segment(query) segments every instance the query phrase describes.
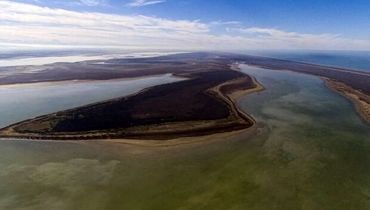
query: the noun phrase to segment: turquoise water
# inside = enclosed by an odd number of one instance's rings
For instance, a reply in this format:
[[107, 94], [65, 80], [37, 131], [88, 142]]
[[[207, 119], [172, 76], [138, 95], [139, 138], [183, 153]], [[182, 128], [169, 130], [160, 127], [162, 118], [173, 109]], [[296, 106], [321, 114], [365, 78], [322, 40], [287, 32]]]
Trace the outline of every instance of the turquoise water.
[[171, 147], [158, 147], [152, 148], [104, 142], [50, 142], [0, 141], [0, 209], [23, 210], [78, 210], [82, 209], [97, 210], [167, 210], [179, 209], [242, 210], [365, 210], [370, 209], [370, 128], [359, 119], [352, 106], [346, 99], [326, 89], [321, 80], [315, 77], [287, 72], [271, 71], [247, 66], [243, 66], [241, 70], [256, 77], [267, 89], [263, 92], [251, 94], [240, 99], [240, 106], [258, 120], [259, 132], [252, 136], [242, 134], [204, 143]]
[[180, 78], [176, 78], [169, 75], [156, 76], [129, 80], [88, 81], [73, 81], [49, 83], [24, 84], [0, 86], [0, 128], [24, 120], [46, 114], [64, 110], [88, 104], [123, 96], [131, 94], [147, 87], [181, 80]]

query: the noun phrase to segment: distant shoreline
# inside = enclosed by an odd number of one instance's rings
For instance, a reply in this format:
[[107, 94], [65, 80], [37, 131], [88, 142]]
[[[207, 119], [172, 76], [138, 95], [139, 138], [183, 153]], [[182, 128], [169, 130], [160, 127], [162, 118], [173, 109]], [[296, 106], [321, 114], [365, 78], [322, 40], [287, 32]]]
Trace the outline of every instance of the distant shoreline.
[[66, 80], [58, 81], [60, 80], [54, 81], [38, 81], [30, 83], [22, 83], [4, 84], [0, 84], [0, 87], [10, 87], [8, 88], [23, 86], [28, 87], [26, 86], [31, 86], [36, 85], [43, 86], [63, 84], [69, 85], [67, 84], [74, 84], [79, 83], [77, 84], [85, 83], [89, 83], [108, 82], [113, 81], [111, 82], [129, 81], [142, 79], [158, 77], [169, 75], [172, 77], [177, 78], [184, 78], [180, 76], [179, 76], [169, 73], [166, 74], [150, 75], [144, 75], [132, 78], [120, 78], [112, 79], [100, 80], [96, 79], [82, 80]]

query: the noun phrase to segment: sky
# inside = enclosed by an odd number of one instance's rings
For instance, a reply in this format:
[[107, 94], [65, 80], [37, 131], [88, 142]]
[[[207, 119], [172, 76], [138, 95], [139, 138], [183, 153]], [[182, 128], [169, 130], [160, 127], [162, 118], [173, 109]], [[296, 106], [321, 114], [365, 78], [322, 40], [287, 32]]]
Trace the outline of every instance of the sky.
[[18, 49], [25, 48], [89, 48], [188, 50], [275, 50], [288, 49], [299, 50], [303, 49], [312, 50], [370, 50], [370, 0], [364, 0], [190, 0], [0, 0], [0, 48]]

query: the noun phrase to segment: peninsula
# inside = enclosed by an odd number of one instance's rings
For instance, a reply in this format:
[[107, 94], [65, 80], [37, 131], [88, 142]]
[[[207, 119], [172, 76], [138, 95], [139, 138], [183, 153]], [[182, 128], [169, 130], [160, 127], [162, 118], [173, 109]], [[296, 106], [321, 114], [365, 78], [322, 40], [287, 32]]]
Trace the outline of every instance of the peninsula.
[[151, 58], [117, 59], [102, 61], [91, 61], [72, 63], [59, 63], [43, 66], [40, 71], [33, 71], [33, 66], [23, 67], [22, 72], [30, 71], [33, 73], [21, 73], [0, 78], [0, 85], [5, 84], [75, 80], [103, 80], [140, 77], [170, 73], [175, 76], [185, 78], [178, 82], [151, 87], [132, 95], [46, 115], [23, 121], [0, 129], [0, 138], [8, 138], [58, 140], [137, 139], [156, 139], [161, 140], [181, 137], [205, 135], [247, 129], [252, 127], [256, 123], [253, 118], [239, 109], [236, 100], [241, 95], [264, 89], [254, 78], [239, 71], [236, 65], [243, 63], [273, 70], [285, 70], [318, 76], [322, 78], [330, 89], [337, 91], [355, 103], [356, 109], [365, 120], [369, 121], [370, 91], [370, 73], [332, 67], [254, 56], [220, 53], [184, 53]]
[[[0, 137], [7, 138], [69, 140], [106, 139], [168, 139], [183, 136], [194, 136], [246, 129], [254, 125], [254, 120], [239, 109], [235, 102], [235, 93], [242, 91], [257, 91], [262, 89], [254, 79], [232, 68], [230, 60], [224, 59], [217, 59], [215, 55], [203, 54], [190, 54], [147, 59], [128, 59], [121, 65], [119, 60], [112, 60], [102, 67], [113, 66], [118, 72], [122, 69], [126, 69], [119, 74], [123, 77], [144, 76], [156, 74], [171, 73], [175, 76], [186, 78], [179, 82], [151, 87], [140, 92], [129, 96], [80, 107], [43, 116], [28, 120], [3, 128], [0, 132]], [[97, 74], [80, 75], [66, 74], [65, 78], [81, 79], [81, 77], [92, 79], [111, 78], [117, 78], [117, 72], [110, 74], [103, 70], [98, 78]], [[45, 81], [56, 80], [47, 78], [48, 73], [41, 72], [39, 81]], [[24, 83], [28, 79], [14, 77], [13, 81]], [[127, 70], [124, 66], [130, 66], [132, 70]], [[4, 79], [5, 84], [11, 79]]]

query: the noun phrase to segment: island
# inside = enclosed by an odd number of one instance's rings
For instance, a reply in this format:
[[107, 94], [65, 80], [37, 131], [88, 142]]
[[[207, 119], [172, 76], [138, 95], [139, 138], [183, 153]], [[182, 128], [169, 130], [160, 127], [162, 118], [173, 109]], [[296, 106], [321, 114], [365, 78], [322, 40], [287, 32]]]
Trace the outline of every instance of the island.
[[190, 137], [244, 130], [252, 128], [256, 123], [253, 117], [242, 111], [238, 106], [237, 99], [242, 95], [263, 90], [262, 85], [252, 77], [241, 72], [238, 68], [238, 64], [246, 64], [279, 71], [285, 70], [317, 76], [321, 77], [329, 88], [340, 93], [354, 103], [357, 111], [365, 121], [369, 122], [370, 116], [370, 74], [364, 72], [319, 65], [262, 57], [225, 53], [186, 53], [149, 58], [114, 59], [102, 61], [89, 61], [73, 63], [58, 63], [46, 65], [39, 67], [31, 66], [21, 67], [20, 73], [7, 76], [0, 78], [0, 85], [22, 83], [45, 82], [76, 80], [105, 80], [121, 78], [132, 78], [169, 73], [184, 80], [172, 83], [160, 85], [148, 88], [132, 95], [49, 114], [20, 122], [0, 129], [0, 138], [51, 140], [99, 140], [108, 139], [165, 140], [183, 137]]

